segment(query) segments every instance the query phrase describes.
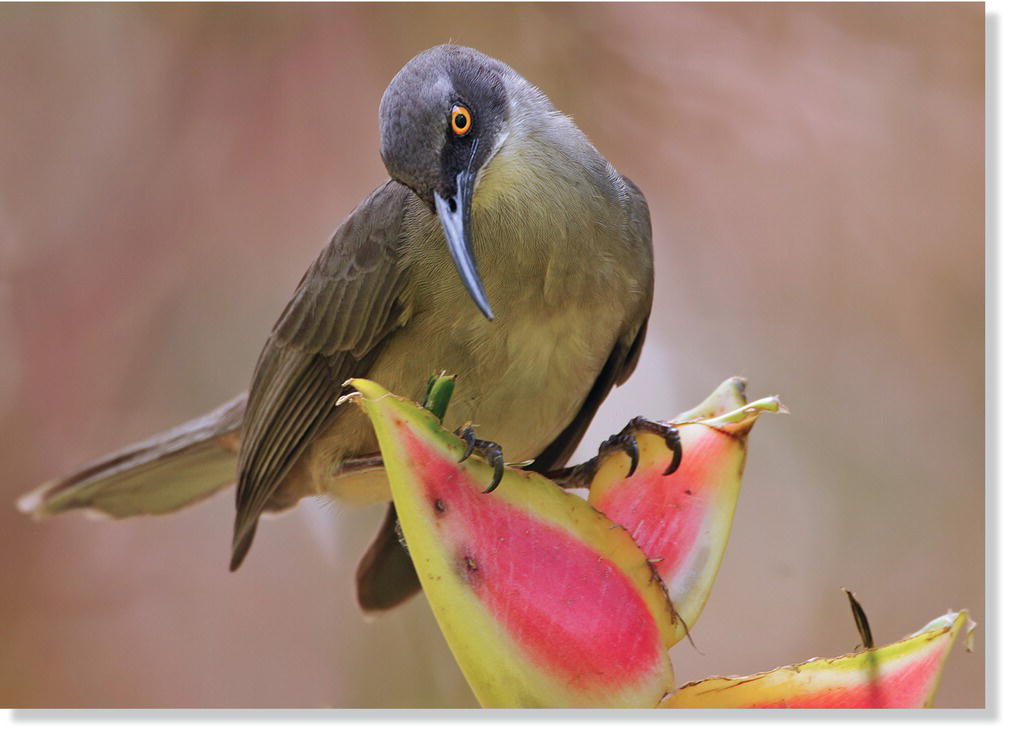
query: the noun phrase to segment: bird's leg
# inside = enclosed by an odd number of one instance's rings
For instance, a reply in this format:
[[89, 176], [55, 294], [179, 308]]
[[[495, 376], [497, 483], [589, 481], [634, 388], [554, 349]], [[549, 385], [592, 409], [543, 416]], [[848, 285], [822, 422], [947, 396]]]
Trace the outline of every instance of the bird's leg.
[[477, 439], [473, 428], [469, 425], [465, 425], [454, 432], [465, 441], [465, 452], [458, 462], [463, 462], [474, 453], [482, 455], [493, 469], [493, 477], [491, 483], [482, 493], [491, 493], [501, 482], [504, 470], [504, 462], [502, 448], [495, 442]]
[[549, 471], [543, 474], [563, 488], [587, 488], [597, 472], [603, 459], [620, 450], [630, 456], [630, 467], [626, 477], [632, 476], [639, 464], [639, 448], [634, 434], [639, 431], [651, 433], [662, 437], [672, 454], [672, 460], [662, 475], [669, 475], [678, 468], [682, 458], [682, 449], [678, 430], [667, 423], [638, 416], [630, 421], [619, 433], [611, 436], [601, 444], [597, 455], [588, 461], [574, 466]]

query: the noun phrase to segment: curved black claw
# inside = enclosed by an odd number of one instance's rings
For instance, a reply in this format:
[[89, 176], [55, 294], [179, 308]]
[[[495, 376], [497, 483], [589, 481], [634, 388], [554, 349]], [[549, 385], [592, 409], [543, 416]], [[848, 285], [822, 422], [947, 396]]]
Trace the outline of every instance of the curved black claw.
[[621, 432], [611, 436], [605, 441], [599, 446], [598, 457], [607, 456], [610, 452], [620, 449], [628, 455], [631, 463], [626, 478], [632, 476], [639, 464], [639, 448], [636, 441], [635, 436], [630, 428], [631, 423], [626, 426]]
[[496, 489], [501, 482], [504, 472], [504, 459], [501, 447], [495, 442], [477, 439], [474, 430], [471, 426], [465, 426], [454, 432], [465, 441], [465, 452], [458, 462], [463, 462], [474, 453], [482, 455], [493, 469], [493, 477], [489, 486], [481, 493], [489, 493]]
[[671, 429], [674, 434], [671, 440], [666, 437], [666, 444], [673, 454], [672, 459], [668, 467], [663, 473], [663, 475], [669, 475], [675, 472], [681, 464], [682, 456], [682, 449], [680, 436], [676, 429]]
[[489, 487], [482, 492], [488, 494], [497, 488], [502, 479], [504, 471], [504, 461], [501, 447], [492, 441], [476, 440], [476, 447], [484, 456], [489, 464], [493, 469], [493, 477]]
[[679, 431], [666, 422], [655, 421], [639, 416], [630, 421], [623, 431], [642, 431], [651, 433], [663, 438], [672, 454], [672, 459], [668, 467], [663, 471], [663, 475], [669, 475], [678, 469], [682, 459], [682, 449]]

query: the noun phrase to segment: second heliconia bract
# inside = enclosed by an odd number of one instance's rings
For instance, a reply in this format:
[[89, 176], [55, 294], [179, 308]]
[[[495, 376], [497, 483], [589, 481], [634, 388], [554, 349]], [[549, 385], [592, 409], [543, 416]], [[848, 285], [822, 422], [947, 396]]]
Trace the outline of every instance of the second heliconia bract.
[[661, 437], [647, 433], [636, 433], [640, 454], [638, 470], [628, 477], [629, 458], [621, 452], [604, 459], [591, 484], [588, 501], [629, 531], [665, 583], [679, 620], [678, 641], [692, 628], [703, 609], [721, 563], [735, 511], [743, 474], [748, 434], [760, 413], [785, 411], [777, 398], [769, 397], [746, 405], [743, 379], [727, 379], [707, 400], [670, 423], [679, 430], [683, 456], [678, 471], [665, 475], [671, 454]]

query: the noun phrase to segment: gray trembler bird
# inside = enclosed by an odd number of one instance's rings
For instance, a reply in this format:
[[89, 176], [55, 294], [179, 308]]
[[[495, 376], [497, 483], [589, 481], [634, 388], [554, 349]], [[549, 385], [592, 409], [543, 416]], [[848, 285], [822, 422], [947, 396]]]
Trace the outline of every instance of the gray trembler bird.
[[[261, 513], [288, 508], [305, 496], [323, 494], [358, 502], [390, 500], [370, 423], [355, 407], [336, 403], [349, 377], [368, 377], [396, 393], [419, 398], [429, 376], [444, 371], [458, 376], [445, 422], [450, 425], [474, 424], [497, 443], [477, 442], [491, 461], [535, 459], [531, 467], [569, 485], [586, 477], [589, 466], [563, 468], [605, 396], [633, 372], [644, 341], [654, 288], [649, 209], [639, 189], [606, 161], [570, 119], [556, 110], [544, 94], [506, 65], [469, 48], [443, 44], [411, 59], [391, 81], [380, 104], [381, 155], [391, 179], [372, 192], [348, 217], [302, 279], [261, 352], [245, 406], [241, 397], [211, 414], [101, 460], [70, 477], [42, 488], [23, 507], [41, 513], [77, 487], [119, 481], [125, 486], [158, 479], [178, 491], [183, 478], [167, 478], [176, 469], [189, 479], [189, 499], [163, 500], [176, 506], [206, 494], [225, 481], [239, 440], [236, 509], [231, 567], [237, 569], [250, 547]], [[357, 572], [359, 600], [365, 610], [378, 610], [397, 605], [420, 587], [409, 559], [398, 543], [393, 507]], [[635, 470], [636, 448], [631, 426], [604, 443], [602, 450], [625, 449]], [[638, 417], [636, 427], [652, 426], [669, 440], [675, 469], [679, 456], [677, 432]]]

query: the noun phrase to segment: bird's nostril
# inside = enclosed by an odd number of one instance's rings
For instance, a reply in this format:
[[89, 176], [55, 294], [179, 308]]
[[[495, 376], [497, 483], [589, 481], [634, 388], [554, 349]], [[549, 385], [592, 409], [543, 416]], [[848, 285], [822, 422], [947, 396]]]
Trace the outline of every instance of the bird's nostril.
[[449, 197], [448, 202], [449, 208], [451, 213], [456, 213], [457, 210], [456, 197]]

